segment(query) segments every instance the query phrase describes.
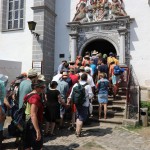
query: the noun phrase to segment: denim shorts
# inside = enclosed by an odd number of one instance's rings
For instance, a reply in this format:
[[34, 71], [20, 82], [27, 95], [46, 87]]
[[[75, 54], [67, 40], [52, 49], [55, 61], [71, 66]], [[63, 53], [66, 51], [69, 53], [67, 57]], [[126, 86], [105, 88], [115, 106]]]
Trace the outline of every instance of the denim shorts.
[[99, 105], [101, 103], [108, 103], [108, 94], [98, 94], [98, 101]]
[[120, 75], [116, 76], [117, 75], [113, 75], [112, 78], [112, 84], [115, 85], [117, 84], [120, 78]]
[[82, 106], [78, 106], [76, 107], [77, 111], [77, 118], [81, 121], [85, 121], [87, 119], [88, 115], [88, 107]]

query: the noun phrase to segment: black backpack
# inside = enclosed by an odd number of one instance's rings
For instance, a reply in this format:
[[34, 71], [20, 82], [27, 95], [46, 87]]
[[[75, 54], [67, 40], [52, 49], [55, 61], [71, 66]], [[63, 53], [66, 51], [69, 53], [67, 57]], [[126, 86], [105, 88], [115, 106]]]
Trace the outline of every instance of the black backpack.
[[19, 109], [18, 105], [14, 105], [11, 109], [11, 113], [12, 111], [11, 115], [12, 119], [11, 123], [8, 127], [8, 132], [10, 136], [19, 137], [25, 132], [26, 124], [27, 124], [26, 119], [26, 113], [25, 115], [26, 106], [28, 99], [32, 96], [36, 94], [34, 93], [33, 93], [29, 95], [26, 102], [24, 102], [22, 108]]
[[83, 85], [82, 85], [78, 83], [77, 82], [78, 85], [73, 88], [73, 93], [72, 91], [71, 99], [74, 105], [75, 104], [77, 106], [82, 106], [83, 104], [86, 100], [85, 86], [89, 84], [87, 83]]

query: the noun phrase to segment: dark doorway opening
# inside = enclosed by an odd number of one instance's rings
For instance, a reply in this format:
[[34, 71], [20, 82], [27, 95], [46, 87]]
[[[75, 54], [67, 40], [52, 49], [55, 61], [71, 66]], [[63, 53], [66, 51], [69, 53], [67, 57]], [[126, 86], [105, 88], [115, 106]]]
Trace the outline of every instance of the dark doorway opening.
[[110, 52], [114, 52], [112, 53], [117, 54], [115, 47], [108, 41], [103, 39], [100, 39], [93, 41], [88, 44], [84, 49], [85, 50], [83, 50], [81, 55], [84, 56], [85, 56], [86, 51], [87, 52], [90, 52], [90, 55], [93, 51], [94, 50], [95, 50], [99, 52], [100, 53], [109, 55]]

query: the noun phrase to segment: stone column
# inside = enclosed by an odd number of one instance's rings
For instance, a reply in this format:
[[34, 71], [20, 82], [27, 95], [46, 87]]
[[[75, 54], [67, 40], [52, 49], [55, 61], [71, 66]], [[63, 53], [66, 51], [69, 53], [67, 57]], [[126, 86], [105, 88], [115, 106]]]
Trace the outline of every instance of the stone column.
[[118, 31], [120, 35], [120, 52], [119, 61], [120, 65], [125, 65], [125, 37], [127, 30], [128, 29], [119, 29]]
[[77, 36], [75, 35], [70, 35], [71, 37], [71, 45], [72, 43], [71, 48], [72, 48], [71, 51], [71, 61], [75, 61], [76, 60], [77, 52]]
[[70, 27], [71, 31], [69, 35], [71, 36], [71, 61], [75, 61], [76, 60], [77, 52], [77, 44], [78, 30], [78, 23], [71, 23], [67, 26]]
[[36, 28], [36, 32], [40, 34], [39, 40], [38, 40], [34, 38], [33, 43], [33, 61], [42, 61], [42, 74], [44, 74], [46, 79], [47, 80], [51, 80], [54, 73], [54, 56], [55, 30], [55, 16], [56, 18], [55, 9], [55, 0], [34, 0], [34, 5], [32, 8], [34, 12], [34, 21], [37, 22]]

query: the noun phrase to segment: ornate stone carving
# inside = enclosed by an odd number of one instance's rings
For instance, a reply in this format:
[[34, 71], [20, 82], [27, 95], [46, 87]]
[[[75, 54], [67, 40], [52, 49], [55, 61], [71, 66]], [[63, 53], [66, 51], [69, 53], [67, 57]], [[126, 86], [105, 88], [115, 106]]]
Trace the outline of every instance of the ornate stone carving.
[[115, 30], [119, 28], [119, 25], [117, 24], [113, 24], [109, 25], [104, 25], [102, 26], [102, 30]]
[[[130, 26], [131, 20], [129, 16], [123, 16], [119, 17], [118, 17], [113, 20], [108, 20], [106, 21], [85, 23], [77, 22], [71, 22], [67, 25], [70, 29], [70, 36], [72, 37], [72, 41], [76, 40], [76, 49], [74, 48], [79, 56], [80, 55], [81, 55], [83, 51], [89, 43], [90, 43], [96, 40], [105, 40], [111, 43], [115, 48], [118, 55], [120, 55], [121, 62], [124, 63], [129, 64], [127, 57], [130, 58], [130, 35], [129, 30], [130, 32]], [[72, 48], [75, 44], [72, 44]]]
[[71, 32], [70, 31], [70, 36], [77, 36], [78, 32], [78, 25], [74, 25], [74, 24], [70, 26]]
[[107, 20], [114, 19], [119, 16], [127, 16], [127, 14], [123, 6], [124, 5], [123, 0], [112, 0], [111, 4], [108, 0], [80, 0], [76, 7], [76, 11], [75, 15], [73, 19], [73, 21], [79, 21], [83, 23], [84, 22], [94, 22], [103, 21]]

